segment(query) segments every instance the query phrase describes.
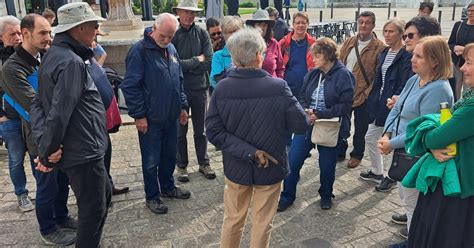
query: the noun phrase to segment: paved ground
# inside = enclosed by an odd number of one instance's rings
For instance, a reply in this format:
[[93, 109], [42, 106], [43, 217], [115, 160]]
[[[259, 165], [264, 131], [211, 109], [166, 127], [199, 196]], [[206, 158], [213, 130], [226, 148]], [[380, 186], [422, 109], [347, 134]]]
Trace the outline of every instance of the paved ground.
[[[191, 182], [180, 185], [191, 190], [193, 194], [190, 200], [165, 200], [170, 210], [167, 215], [155, 215], [145, 207], [140, 157], [136, 131], [134, 126], [123, 126], [119, 133], [112, 135], [113, 145], [112, 175], [117, 185], [131, 187], [131, 193], [114, 197], [103, 235], [103, 247], [218, 247], [223, 214], [223, 175], [221, 155], [211, 144], [208, 149], [212, 167], [217, 171], [217, 178], [213, 180], [204, 179], [198, 171], [193, 142], [189, 142]], [[302, 172], [302, 179], [299, 184], [297, 200], [286, 212], [276, 214], [272, 236], [271, 247], [384, 247], [391, 243], [401, 241], [397, 234], [399, 226], [389, 222], [391, 214], [400, 210], [400, 206], [397, 189], [388, 194], [373, 191], [374, 184], [365, 182], [357, 178], [361, 168], [349, 170], [344, 163], [337, 164], [337, 178], [335, 184], [335, 199], [333, 209], [323, 212], [319, 207], [319, 198], [317, 191], [319, 184], [319, 171], [316, 165], [317, 152], [313, 150], [312, 157], [307, 160]], [[17, 205], [8, 174], [6, 150], [2, 145], [0, 149], [0, 247], [42, 247], [34, 212], [22, 213], [18, 210]], [[34, 198], [35, 188], [30, 168], [26, 168], [28, 179], [28, 188]], [[74, 198], [71, 192], [70, 201], [70, 211], [72, 216], [78, 216]], [[248, 247], [250, 225], [246, 225], [242, 247]], [[364, 160], [363, 164], [367, 165], [368, 161]]]

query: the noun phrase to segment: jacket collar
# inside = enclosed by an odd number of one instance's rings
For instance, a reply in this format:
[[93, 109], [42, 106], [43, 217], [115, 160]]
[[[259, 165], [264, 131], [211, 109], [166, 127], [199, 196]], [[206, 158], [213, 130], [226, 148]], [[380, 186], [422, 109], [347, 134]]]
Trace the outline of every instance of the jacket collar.
[[[40, 65], [39, 61], [29, 53], [20, 45], [17, 49], [16, 52], [17, 56], [24, 61], [30, 66], [32, 67], [36, 67]], [[40, 55], [41, 56], [42, 56], [41, 52]]]
[[[292, 36], [294, 33], [294, 31], [292, 31], [289, 33], [283, 38], [284, 40], [282, 45], [287, 46], [289, 46], [291, 43]], [[306, 34], [306, 39], [308, 43], [308, 47], [309, 46], [313, 44], [315, 40], [312, 36], [307, 33]]]
[[328, 76], [332, 74], [336, 71], [344, 67], [345, 67], [340, 60], [337, 60], [331, 68], [327, 73], [326, 75]]
[[71, 50], [85, 61], [88, 60], [94, 56], [93, 50], [83, 45], [74, 39], [66, 32], [62, 33], [60, 33], [55, 36], [53, 42], [52, 46], [57, 46], [69, 49]]
[[10, 47], [6, 47], [2, 44], [4, 43], [0, 43], [0, 61], [2, 65], [15, 51], [14, 48], [9, 46]]
[[261, 69], [236, 68], [234, 69], [229, 71], [228, 77], [230, 77], [242, 79], [257, 78], [261, 77], [270, 76], [265, 70]]
[[[146, 27], [144, 31], [144, 37], [143, 44], [144, 48], [149, 49], [163, 50], [164, 53], [164, 49], [158, 46], [155, 41], [150, 35], [152, 31], [152, 27]], [[169, 54], [170, 54], [169, 45], [166, 49], [168, 53]]]
[[191, 30], [195, 27], [195, 23], [193, 22], [189, 28], [185, 28], [182, 26], [180, 25], [182, 24], [179, 25], [180, 27], [179, 29], [185, 32], [189, 32]]

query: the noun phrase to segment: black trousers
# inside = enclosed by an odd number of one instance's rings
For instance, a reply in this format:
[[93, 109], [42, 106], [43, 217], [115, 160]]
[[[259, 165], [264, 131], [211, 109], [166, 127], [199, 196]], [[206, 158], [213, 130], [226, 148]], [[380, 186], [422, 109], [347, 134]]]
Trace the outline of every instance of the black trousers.
[[238, 15], [239, 3], [239, 1], [237, 0], [226, 0], [227, 6], [228, 6], [227, 13], [228, 11], [227, 15]]
[[[363, 104], [353, 108], [354, 120], [353, 151], [350, 154], [351, 157], [361, 160], [363, 159], [365, 148], [365, 136], [367, 132], [369, 124], [369, 114], [367, 110], [367, 104], [363, 102]], [[345, 156], [347, 149], [347, 141], [342, 141], [346, 143], [341, 145], [338, 154], [339, 157]]]
[[78, 212], [78, 225], [76, 247], [94, 248], [99, 246], [103, 229], [105, 222], [109, 205], [111, 201], [111, 187], [106, 173], [103, 158], [93, 161], [68, 168], [61, 169], [69, 178], [69, 182], [77, 200]]
[[[209, 160], [207, 152], [207, 138], [205, 134], [205, 124], [204, 124], [207, 108], [207, 99], [208, 89], [201, 89], [203, 90], [191, 91], [186, 91], [187, 100], [190, 107], [192, 121], [194, 134], [194, 141], [198, 163], [200, 165], [204, 165], [209, 164]], [[188, 124], [179, 126], [177, 150], [177, 158], [176, 165], [181, 168], [187, 167], [189, 161], [188, 158], [187, 139], [186, 136], [188, 131]]]
[[[282, 4], [282, 0], [274, 0], [274, 7], [279, 11], [279, 15], [282, 19], [283, 17]], [[269, 5], [269, 0], [260, 0], [260, 8], [263, 9], [267, 8]]]
[[112, 145], [110, 137], [110, 134], [107, 134], [108, 142], [108, 146], [106, 152], [104, 156], [104, 163], [108, 178], [112, 187], [114, 187], [114, 184], [112, 178], [110, 174], [111, 161], [112, 151]]

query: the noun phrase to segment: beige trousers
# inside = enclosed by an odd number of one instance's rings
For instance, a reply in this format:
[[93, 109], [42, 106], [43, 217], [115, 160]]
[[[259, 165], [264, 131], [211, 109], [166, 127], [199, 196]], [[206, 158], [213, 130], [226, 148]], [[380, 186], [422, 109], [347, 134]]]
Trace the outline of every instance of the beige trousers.
[[221, 248], [229, 248], [240, 247], [240, 243], [245, 224], [249, 207], [252, 207], [252, 224], [250, 244], [250, 248], [260, 248], [269, 247], [272, 224], [277, 208], [281, 187], [281, 182], [271, 185], [260, 186], [258, 185], [248, 186], [237, 184], [225, 178], [224, 199], [224, 219], [221, 234]]

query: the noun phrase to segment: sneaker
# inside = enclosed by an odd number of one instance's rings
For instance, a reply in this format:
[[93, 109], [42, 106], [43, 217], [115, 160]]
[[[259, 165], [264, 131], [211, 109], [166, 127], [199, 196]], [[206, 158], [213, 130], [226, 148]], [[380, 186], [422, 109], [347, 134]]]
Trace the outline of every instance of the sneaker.
[[361, 160], [351, 157], [347, 164], [347, 167], [350, 168], [355, 168], [359, 166], [361, 164]]
[[392, 215], [392, 217], [391, 221], [397, 224], [404, 225], [408, 224], [407, 223], [407, 215], [405, 214], [400, 214], [396, 213]]
[[329, 210], [332, 206], [332, 202], [331, 197], [322, 197], [320, 202], [320, 206], [322, 210]]
[[199, 172], [203, 174], [205, 178], [210, 179], [214, 179], [216, 178], [216, 174], [215, 173], [211, 168], [209, 164], [204, 165], [200, 166], [199, 167]]
[[181, 182], [189, 182], [189, 176], [187, 170], [187, 168], [186, 167], [182, 168], [181, 167], [177, 167], [177, 180]]
[[396, 188], [395, 187], [397, 183], [395, 180], [388, 178], [390, 177], [385, 177], [380, 183], [379, 185], [375, 186], [375, 190], [379, 191], [380, 192], [387, 192], [394, 188]]
[[57, 230], [49, 234], [45, 235], [41, 235], [41, 238], [45, 244], [49, 245], [66, 246], [70, 245], [76, 242], [76, 233], [62, 231], [61, 229], [57, 229]]
[[164, 203], [159, 199], [157, 200], [146, 200], [146, 205], [153, 213], [160, 214], [166, 214], [168, 211], [168, 207], [164, 205]]
[[277, 209], [278, 212], [282, 212], [284, 211], [293, 204], [293, 202], [289, 202], [279, 201]]
[[366, 181], [371, 181], [377, 183], [381, 183], [384, 178], [383, 175], [379, 175], [375, 174], [370, 170], [366, 171], [364, 171], [360, 173], [360, 178]]
[[182, 189], [178, 187], [174, 186], [173, 190], [172, 190], [168, 192], [161, 192], [161, 197], [170, 198], [182, 199], [186, 199], [190, 198], [191, 192], [187, 190]]
[[75, 219], [71, 217], [69, 217], [65, 222], [58, 224], [57, 223], [58, 228], [66, 231], [77, 231], [78, 227], [78, 221]]
[[399, 230], [399, 235], [405, 239], [409, 238], [408, 237], [408, 230], [407, 228], [403, 228]]
[[26, 193], [19, 196], [17, 196], [19, 207], [21, 211], [26, 212], [34, 210], [34, 205], [29, 197], [27, 193]]

